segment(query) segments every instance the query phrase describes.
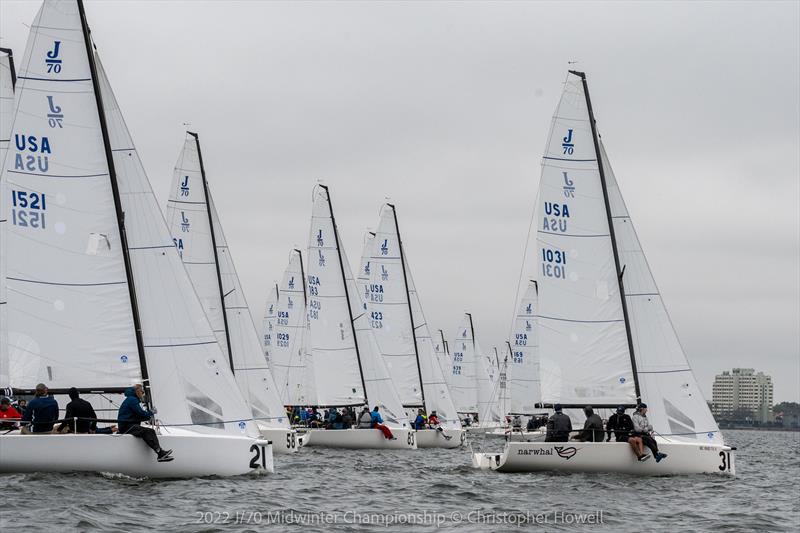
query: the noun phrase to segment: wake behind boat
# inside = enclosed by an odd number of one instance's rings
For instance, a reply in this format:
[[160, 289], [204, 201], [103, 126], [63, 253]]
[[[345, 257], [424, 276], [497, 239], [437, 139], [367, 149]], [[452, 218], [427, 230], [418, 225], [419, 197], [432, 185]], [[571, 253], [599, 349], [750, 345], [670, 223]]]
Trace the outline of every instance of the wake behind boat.
[[564, 409], [633, 407], [647, 400], [653, 407], [652, 426], [659, 453], [653, 462], [637, 456], [623, 436], [623, 442], [508, 442], [501, 453], [478, 453], [473, 456], [474, 467], [509, 472], [554, 470], [563, 471], [621, 472], [642, 474], [735, 473], [734, 450], [725, 443], [694, 378], [648, 266], [596, 128], [585, 75], [571, 70], [551, 126], [534, 219], [537, 225], [538, 303], [534, 323], [537, 330], [542, 405], [563, 404]]
[[18, 83], [12, 125], [12, 143], [2, 171], [2, 220], [8, 220], [3, 242], [8, 296], [0, 334], [0, 383], [12, 395], [30, 395], [38, 383], [46, 382], [57, 397], [74, 387], [102, 411], [119, 402], [121, 393], [135, 383], [143, 383], [153, 426], [163, 447], [173, 446], [173, 461], [161, 463], [143, 441], [130, 435], [0, 435], [0, 472], [61, 471], [119, 472], [138, 477], [184, 477], [272, 471], [272, 447], [260, 436], [183, 266], [93, 44], [81, 0], [46, 0], [32, 24]]

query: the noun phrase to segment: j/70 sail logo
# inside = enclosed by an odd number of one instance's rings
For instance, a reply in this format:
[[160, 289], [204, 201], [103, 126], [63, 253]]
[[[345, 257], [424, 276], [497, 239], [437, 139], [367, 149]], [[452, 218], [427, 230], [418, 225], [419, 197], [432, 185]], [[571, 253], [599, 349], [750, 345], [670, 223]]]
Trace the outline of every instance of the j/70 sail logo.
[[55, 104], [54, 100], [54, 96], [48, 95], [47, 97], [49, 109], [48, 114], [47, 112], [48, 123], [51, 128], [64, 128], [62, 123], [64, 116], [61, 106]]
[[189, 195], [190, 190], [189, 185], [189, 175], [183, 177], [185, 178], [180, 182], [180, 196], [183, 197], [188, 197]]
[[60, 49], [61, 41], [53, 41], [53, 49], [46, 52], [45, 64], [47, 69], [47, 73], [53, 73], [57, 74], [61, 72], [62, 68], [62, 60], [60, 57]]
[[574, 151], [574, 142], [572, 138], [573, 136], [573, 129], [568, 129], [567, 135], [562, 139], [562, 147], [564, 155], [572, 155]]

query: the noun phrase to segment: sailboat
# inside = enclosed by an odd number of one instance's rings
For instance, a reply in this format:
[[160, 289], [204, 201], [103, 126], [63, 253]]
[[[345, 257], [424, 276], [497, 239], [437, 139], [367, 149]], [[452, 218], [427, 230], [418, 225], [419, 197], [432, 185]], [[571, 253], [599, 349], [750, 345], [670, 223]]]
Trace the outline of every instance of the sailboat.
[[476, 371], [478, 351], [474, 338], [474, 330], [471, 313], [465, 313], [451, 347], [450, 375], [448, 381], [453, 400], [458, 413], [469, 423], [464, 424], [468, 431], [478, 431], [480, 428], [471, 424], [474, 415], [478, 415], [478, 395]]
[[285, 454], [297, 452], [296, 431], [291, 428], [271, 373], [261, 348], [259, 335], [254, 325], [208, 183], [198, 133], [188, 132], [176, 165], [166, 212], [166, 217], [173, 239], [219, 343], [262, 436], [273, 442], [273, 453]]
[[590, 405], [596, 408], [633, 407], [644, 400], [649, 406], [648, 415], [661, 451], [669, 456], [664, 460], [639, 462], [627, 443], [556, 442], [507, 442], [502, 453], [480, 453], [473, 456], [474, 467], [508, 472], [553, 470], [577, 472], [618, 472], [647, 475], [706, 473], [735, 475], [735, 448], [726, 445], [701, 393], [674, 330], [646, 260], [596, 128], [585, 73], [570, 71], [552, 124], [543, 166], [536, 220], [537, 228], [538, 308], [535, 322], [538, 329], [542, 406], [561, 403], [565, 410]]
[[378, 429], [347, 429], [339, 430], [309, 429], [307, 446], [321, 446], [345, 448], [412, 449], [417, 447], [415, 433], [410, 427], [400, 399], [378, 349], [364, 304], [361, 300], [349, 263], [342, 250], [341, 238], [336, 224], [328, 187], [319, 183], [315, 188], [308, 252], [307, 278], [308, 310], [307, 372], [311, 380], [309, 396], [315, 407], [345, 407], [378, 406], [385, 425], [391, 429], [395, 440], [386, 439]]
[[310, 404], [307, 394], [308, 385], [306, 381], [306, 347], [305, 343], [308, 319], [307, 320], [305, 274], [302, 253], [299, 249], [294, 249], [290, 254], [289, 261], [280, 283], [274, 288], [275, 299], [270, 301], [274, 306], [273, 316], [267, 325], [272, 324], [272, 330], [264, 332], [264, 341], [271, 341], [269, 352], [270, 363], [278, 389], [280, 400], [283, 405], [301, 406]]
[[421, 448], [431, 447], [456, 448], [462, 445], [466, 435], [462, 428], [439, 362], [435, 353], [431, 336], [409, 266], [405, 248], [400, 235], [395, 205], [385, 204], [381, 211], [380, 220], [376, 234], [367, 234], [358, 278], [364, 298], [366, 312], [379, 349], [404, 407], [410, 411], [409, 419], [414, 420], [420, 407], [428, 414], [436, 412], [442, 429], [417, 429], [417, 446]]
[[82, 0], [54, 0], [44, 2], [32, 25], [17, 85], [11, 144], [2, 172], [2, 218], [7, 219], [7, 346], [1, 366], [0, 385], [13, 395], [30, 395], [36, 384], [44, 381], [54, 395], [63, 395], [74, 386], [99, 409], [103, 402], [118, 403], [125, 388], [142, 382], [152, 411], [158, 408], [153, 426], [163, 447], [173, 449], [175, 460], [159, 464], [150, 448], [131, 435], [75, 434], [62, 435], [9, 433], [0, 435], [0, 472], [110, 472], [151, 477], [229, 476], [273, 469], [271, 444], [260, 436], [182, 264], [91, 39]]

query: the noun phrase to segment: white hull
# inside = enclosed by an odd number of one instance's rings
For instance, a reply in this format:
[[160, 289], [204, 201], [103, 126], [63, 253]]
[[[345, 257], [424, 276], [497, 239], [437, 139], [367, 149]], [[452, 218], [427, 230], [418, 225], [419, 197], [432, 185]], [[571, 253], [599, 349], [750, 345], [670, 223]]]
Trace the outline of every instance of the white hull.
[[[416, 430], [417, 448], [445, 448], [449, 449], [462, 447], [466, 440], [466, 431], [462, 429], [444, 429], [443, 432], [433, 429]], [[449, 441], [444, 435], [452, 437]]]
[[533, 441], [544, 440], [546, 433], [544, 429], [532, 431], [513, 431], [506, 429], [499, 428], [485, 432], [487, 437], [504, 438], [510, 437], [510, 440]]
[[73, 434], [62, 434], [22, 435], [17, 432], [0, 436], [0, 473], [57, 472], [82, 472], [117, 473], [135, 477], [164, 478], [183, 478], [207, 476], [231, 476], [259, 472], [274, 472], [272, 445], [268, 441], [241, 436], [201, 434], [187, 430], [160, 428], [158, 438], [163, 449], [173, 449], [174, 461], [161, 463], [157, 462], [156, 455], [142, 440], [129, 435]]
[[259, 426], [259, 431], [264, 439], [271, 441], [272, 445], [273, 453], [279, 455], [296, 453], [302, 445], [298, 438], [297, 430], [285, 428], [275, 428]]
[[356, 449], [417, 449], [416, 432], [407, 428], [390, 428], [396, 440], [387, 440], [378, 429], [348, 429], [338, 430], [310, 429], [306, 432], [307, 440], [305, 446]]
[[669, 455], [658, 464], [653, 458], [643, 462], [638, 461], [627, 443], [607, 442], [596, 443], [571, 441], [567, 442], [508, 442], [503, 453], [473, 453], [473, 467], [504, 472], [529, 472], [548, 471], [571, 472], [610, 472], [640, 475], [665, 475], [711, 473], [735, 476], [735, 452], [728, 446], [687, 443], [674, 443], [658, 442], [660, 451]]

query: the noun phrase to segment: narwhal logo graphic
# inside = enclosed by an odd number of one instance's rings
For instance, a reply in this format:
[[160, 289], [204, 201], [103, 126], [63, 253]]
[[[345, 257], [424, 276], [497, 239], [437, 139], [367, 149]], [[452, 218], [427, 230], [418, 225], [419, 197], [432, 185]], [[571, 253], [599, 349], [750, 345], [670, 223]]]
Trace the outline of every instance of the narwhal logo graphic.
[[555, 446], [554, 448], [557, 454], [561, 457], [567, 460], [571, 459], [573, 457], [577, 454], [578, 449], [574, 447], [566, 447]]

